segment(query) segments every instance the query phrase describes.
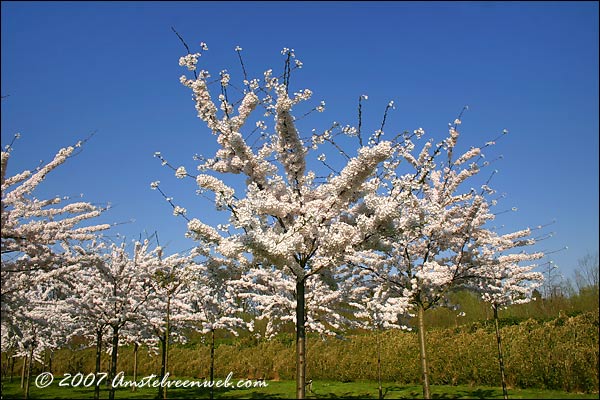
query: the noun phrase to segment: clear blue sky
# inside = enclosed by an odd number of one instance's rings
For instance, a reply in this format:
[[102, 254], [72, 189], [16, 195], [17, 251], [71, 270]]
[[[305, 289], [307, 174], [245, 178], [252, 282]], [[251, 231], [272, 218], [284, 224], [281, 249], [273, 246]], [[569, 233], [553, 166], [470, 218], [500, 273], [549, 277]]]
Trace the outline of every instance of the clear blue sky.
[[332, 121], [356, 124], [356, 101], [360, 94], [369, 94], [365, 116], [373, 128], [390, 98], [398, 105], [388, 119], [387, 130], [396, 132], [423, 127], [429, 135], [441, 138], [464, 104], [470, 107], [461, 127], [463, 146], [480, 145], [506, 128], [510, 132], [492, 151], [504, 155], [492, 186], [508, 195], [497, 209], [518, 207], [518, 212], [499, 215], [499, 223], [515, 229], [558, 221], [546, 230], [557, 234], [539, 246], [543, 250], [570, 249], [549, 256], [568, 277], [579, 258], [598, 249], [598, 2], [497, 2], [425, 3], [412, 2], [21, 2], [1, 2], [1, 90], [3, 95], [1, 129], [3, 146], [20, 131], [9, 172], [35, 167], [42, 160], [50, 160], [55, 151], [97, 131], [82, 153], [57, 170], [40, 189], [39, 196], [84, 194], [87, 201], [115, 206], [101, 219], [110, 222], [135, 221], [114, 228], [129, 239], [156, 230], [172, 252], [190, 248], [193, 243], [183, 238], [186, 222], [173, 216], [167, 203], [149, 185], [159, 179], [167, 192], [188, 209], [188, 215], [210, 221], [214, 212], [207, 203], [193, 199], [194, 182], [178, 180], [152, 156], [159, 150], [173, 163], [193, 170], [193, 154], [212, 155], [214, 138], [196, 117], [190, 94], [177, 80], [185, 71], [177, 62], [185, 50], [170, 29], [173, 25], [196, 51], [201, 40], [211, 48], [200, 60], [214, 75], [226, 67], [234, 80], [242, 75], [233, 47], [240, 45], [252, 76], [260, 77], [265, 69], [281, 70], [283, 46], [293, 48], [305, 67], [293, 77], [292, 88], [312, 88], [315, 101], [326, 100], [327, 112], [308, 122], [321, 131]]

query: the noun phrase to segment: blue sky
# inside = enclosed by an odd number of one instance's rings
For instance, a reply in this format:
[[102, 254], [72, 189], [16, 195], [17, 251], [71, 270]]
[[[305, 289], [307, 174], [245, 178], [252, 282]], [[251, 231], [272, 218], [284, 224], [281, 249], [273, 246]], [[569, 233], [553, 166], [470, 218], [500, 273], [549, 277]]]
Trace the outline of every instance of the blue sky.
[[497, 222], [512, 230], [557, 221], [546, 229], [556, 234], [539, 245], [542, 250], [570, 249], [549, 256], [568, 277], [581, 256], [598, 250], [598, 4], [594, 2], [421, 2], [1, 2], [1, 79], [2, 103], [2, 146], [6, 145], [17, 131], [21, 133], [8, 172], [34, 168], [42, 160], [49, 161], [57, 150], [97, 131], [82, 153], [51, 174], [37, 195], [84, 195], [86, 200], [101, 204], [111, 203], [114, 207], [101, 218], [108, 222], [128, 222], [113, 229], [131, 239], [156, 231], [171, 253], [189, 248], [194, 244], [183, 237], [186, 222], [173, 216], [167, 203], [149, 185], [154, 180], [187, 209], [189, 216], [211, 221], [214, 213], [209, 204], [194, 197], [194, 182], [178, 180], [152, 156], [158, 150], [172, 163], [194, 171], [193, 154], [212, 155], [215, 140], [196, 116], [190, 94], [177, 80], [185, 71], [177, 61], [186, 52], [170, 27], [174, 26], [196, 52], [202, 40], [210, 49], [201, 59], [202, 67], [215, 75], [227, 68], [234, 81], [242, 76], [234, 47], [240, 45], [251, 76], [260, 77], [265, 69], [281, 70], [283, 59], [279, 52], [284, 47], [294, 48], [304, 66], [292, 79], [293, 89], [312, 88], [315, 102], [326, 100], [327, 112], [303, 121], [307, 129], [325, 130], [333, 120], [355, 125], [357, 97], [366, 93], [365, 128], [375, 129], [387, 102], [393, 99], [397, 107], [389, 116], [386, 131], [398, 132], [423, 127], [429, 136], [441, 138], [464, 105], [470, 105], [461, 125], [461, 143], [466, 148], [489, 141], [505, 128], [511, 132], [494, 147], [491, 157], [502, 155], [492, 186], [506, 196], [497, 210], [517, 207], [519, 212], [500, 214]]

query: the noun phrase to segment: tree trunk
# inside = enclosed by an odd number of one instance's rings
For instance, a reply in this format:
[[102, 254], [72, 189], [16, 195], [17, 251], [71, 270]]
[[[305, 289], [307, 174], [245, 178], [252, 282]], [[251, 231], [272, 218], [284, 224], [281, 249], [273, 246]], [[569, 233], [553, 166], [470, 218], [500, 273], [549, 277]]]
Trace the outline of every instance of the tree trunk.
[[25, 389], [25, 399], [29, 399], [31, 373], [33, 361], [34, 346], [32, 343], [30, 346], [29, 360], [27, 368], [27, 373]]
[[[2, 359], [2, 364], [0, 376], [0, 382], [4, 382], [7, 377], [8, 377], [9, 365], [10, 356], [10, 352], [0, 355], [0, 359]], [[6, 362], [4, 362], [4, 357], [6, 360]]]
[[[166, 312], [165, 325], [165, 330], [162, 340], [161, 338], [162, 348], [161, 377], [161, 383], [163, 378], [167, 374], [168, 370], [168, 355], [170, 332], [170, 296], [167, 296]], [[158, 399], [167, 399], [167, 386], [163, 387], [161, 384], [158, 389]]]
[[431, 399], [429, 381], [429, 376], [427, 360], [426, 347], [426, 336], [424, 320], [424, 308], [422, 304], [418, 304], [418, 323], [419, 337], [420, 353], [422, 374], [423, 396], [424, 399]]
[[381, 351], [380, 330], [378, 326], [375, 334], [376, 334], [377, 356], [377, 368], [378, 384], [378, 388], [379, 400], [383, 400], [382, 381], [381, 355]]
[[498, 307], [495, 303], [492, 307], [494, 312], [495, 327], [496, 335], [498, 350], [498, 358], [501, 377], [503, 394], [503, 398], [506, 400], [508, 397], [506, 382], [504, 365], [503, 358], [501, 339], [500, 329], [499, 328]]
[[13, 381], [14, 369], [16, 357], [13, 355], [12, 354], [10, 361], [10, 381], [8, 382], [12, 383]]
[[22, 364], [21, 379], [21, 383], [20, 385], [21, 389], [24, 389], [25, 385], [25, 380], [26, 366], [28, 358], [27, 354], [26, 356], [25, 354], [22, 359]]
[[53, 364], [54, 350], [50, 350], [48, 365], [48, 372], [53, 373]]
[[296, 313], [297, 318], [296, 323], [296, 399], [305, 399], [306, 366], [306, 355], [305, 351], [306, 347], [305, 318], [305, 278], [302, 279], [296, 283], [296, 292], [297, 296]]
[[[134, 357], [133, 376], [133, 381], [137, 383], [137, 379], [138, 359], [138, 351], [139, 345], [136, 341], [134, 344]], [[136, 392], [136, 385], [132, 385], [132, 391]]]
[[210, 386], [210, 400], [214, 400], [214, 385], [212, 384], [214, 381], [214, 361], [215, 355], [214, 357], [215, 347], [215, 338], [214, 329], [211, 329], [211, 335], [210, 356], [210, 370], [209, 372], [211, 385]]
[[[167, 340], [166, 331], [159, 339], [161, 343], [162, 350], [161, 355], [161, 360], [160, 381], [165, 376], [167, 364], [166, 366], [166, 342]], [[159, 385], [158, 388], [158, 399], [164, 399], [165, 394], [163, 385]]]
[[111, 361], [109, 377], [109, 383], [110, 387], [109, 396], [109, 400], [114, 400], [116, 387], [115, 389], [112, 384], [113, 379], [116, 377], [117, 365], [118, 348], [119, 336], [119, 327], [113, 325], [112, 348]]
[[[168, 295], [167, 298], [166, 316], [165, 339], [164, 346], [165, 344], [165, 357], [164, 361], [165, 369], [165, 374], [168, 374], [168, 362], [170, 335], [170, 295]], [[168, 386], [165, 386], [163, 393], [163, 399], [167, 399], [167, 392]]]
[[101, 367], [101, 361], [102, 343], [103, 329], [96, 329], [96, 346], [95, 365], [95, 369], [96, 383], [94, 389], [94, 399], [97, 400], [99, 399], [100, 387], [97, 382]]

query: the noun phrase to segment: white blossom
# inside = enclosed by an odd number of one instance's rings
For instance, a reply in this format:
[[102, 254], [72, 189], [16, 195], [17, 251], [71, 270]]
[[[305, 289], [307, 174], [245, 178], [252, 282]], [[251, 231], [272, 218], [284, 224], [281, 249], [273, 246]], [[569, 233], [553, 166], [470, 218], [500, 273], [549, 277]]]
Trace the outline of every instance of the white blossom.
[[199, 53], [195, 53], [193, 54], [189, 54], [185, 56], [180, 57], [179, 62], [179, 66], [184, 66], [188, 68], [188, 70], [192, 71], [196, 70], [197, 62], [198, 64], [198, 58], [202, 55]]
[[319, 106], [318, 106], [315, 108], [317, 112], [323, 112], [325, 109], [325, 101], [321, 101]]
[[176, 170], [175, 176], [179, 179], [185, 178], [187, 175], [187, 171], [186, 171], [185, 167], [181, 166]]
[[173, 210], [173, 215], [175, 216], [182, 215], [186, 215], [187, 211], [185, 208], [179, 206], [175, 206]]
[[422, 137], [425, 133], [424, 129], [423, 128], [419, 128], [415, 130], [414, 129], [414, 133], [417, 137], [418, 138]]

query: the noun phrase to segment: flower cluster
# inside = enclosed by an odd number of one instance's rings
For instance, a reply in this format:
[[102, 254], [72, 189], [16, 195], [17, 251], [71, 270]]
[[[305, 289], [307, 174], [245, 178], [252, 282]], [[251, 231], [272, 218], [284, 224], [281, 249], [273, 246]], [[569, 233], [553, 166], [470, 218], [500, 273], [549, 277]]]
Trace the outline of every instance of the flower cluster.
[[199, 53], [195, 53], [193, 54], [189, 54], [180, 58], [179, 61], [179, 65], [187, 67], [187, 69], [191, 71], [195, 71], [197, 66], [198, 60], [198, 58], [202, 55]]
[[[185, 168], [186, 167], [180, 166], [182, 167], [177, 168], [175, 175], [178, 179], [182, 179], [186, 177], [187, 176], [187, 172]], [[151, 188], [156, 188], [157, 185], [154, 185], [154, 182], [151, 186], [153, 187]]]

